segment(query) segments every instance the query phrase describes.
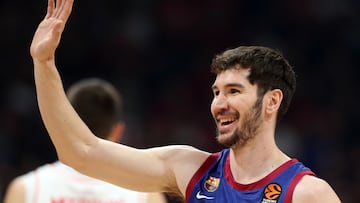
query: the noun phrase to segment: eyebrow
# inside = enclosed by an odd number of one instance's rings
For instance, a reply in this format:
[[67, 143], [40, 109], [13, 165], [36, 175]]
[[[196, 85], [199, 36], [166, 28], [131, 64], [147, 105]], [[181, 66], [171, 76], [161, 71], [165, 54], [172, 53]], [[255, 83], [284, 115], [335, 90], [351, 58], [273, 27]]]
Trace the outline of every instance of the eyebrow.
[[[226, 87], [235, 87], [244, 88], [245, 86], [243, 84], [239, 83], [229, 83], [224, 86]], [[211, 85], [213, 86], [210, 88], [215, 89], [218, 87], [216, 85]]]

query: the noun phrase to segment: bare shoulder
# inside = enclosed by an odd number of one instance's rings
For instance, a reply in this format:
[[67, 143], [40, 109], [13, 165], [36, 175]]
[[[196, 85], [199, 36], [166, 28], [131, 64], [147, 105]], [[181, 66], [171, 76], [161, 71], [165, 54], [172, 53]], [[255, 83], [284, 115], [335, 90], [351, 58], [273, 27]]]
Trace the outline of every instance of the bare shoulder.
[[147, 149], [159, 157], [165, 162], [167, 166], [171, 167], [171, 172], [172, 170], [176, 178], [177, 184], [181, 193], [184, 195], [188, 183], [193, 175], [210, 155], [210, 153], [198, 149], [191, 146], [183, 145], [173, 145], [169, 146]]
[[24, 203], [25, 201], [25, 190], [24, 181], [21, 175], [11, 181], [7, 188], [4, 198], [4, 203]]
[[324, 180], [314, 176], [309, 175], [305, 175], [300, 181], [295, 188], [293, 196], [293, 203], [303, 203], [307, 202], [318, 203], [325, 203], [323, 202], [332, 203], [340, 203], [341, 201], [335, 192], [329, 184]]

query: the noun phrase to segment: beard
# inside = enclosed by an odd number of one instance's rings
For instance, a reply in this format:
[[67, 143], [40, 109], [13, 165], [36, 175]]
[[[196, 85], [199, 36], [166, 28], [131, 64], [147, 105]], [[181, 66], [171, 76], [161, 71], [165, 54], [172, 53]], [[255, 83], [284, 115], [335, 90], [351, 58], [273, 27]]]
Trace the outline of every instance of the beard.
[[257, 135], [259, 129], [262, 122], [261, 116], [262, 106], [262, 98], [258, 98], [253, 107], [247, 112], [243, 115], [243, 121], [241, 126], [236, 128], [232, 135], [225, 139], [220, 139], [222, 135], [221, 134], [217, 128], [217, 136], [216, 138], [218, 142], [219, 143], [225, 147], [231, 147], [236, 146], [240, 147], [245, 145], [252, 139]]

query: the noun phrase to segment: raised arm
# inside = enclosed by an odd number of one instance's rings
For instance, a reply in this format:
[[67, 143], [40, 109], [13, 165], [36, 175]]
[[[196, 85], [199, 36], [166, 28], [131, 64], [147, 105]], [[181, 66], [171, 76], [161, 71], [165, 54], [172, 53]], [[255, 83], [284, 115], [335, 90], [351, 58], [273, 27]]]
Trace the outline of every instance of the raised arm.
[[[72, 8], [73, 0], [62, 0], [58, 1], [56, 7], [54, 0], [48, 0], [47, 14], [43, 20], [39, 25], [36, 31], [30, 48], [30, 52], [33, 59], [34, 67], [34, 74], [37, 92], [37, 96], [41, 114], [46, 127], [50, 135], [55, 135], [50, 137], [55, 145], [60, 159], [64, 157], [64, 162], [72, 161], [70, 155], [74, 153], [73, 149], [76, 147], [67, 145], [68, 142], [75, 145], [81, 139], [87, 143], [92, 144], [98, 142], [95, 137], [86, 136], [78, 137], [69, 135], [73, 129], [80, 133], [90, 133], [86, 126], [80, 122], [79, 123], [73, 114], [76, 114], [67, 100], [61, 81], [61, 79], [55, 65], [55, 51], [60, 41], [61, 35], [64, 29], [66, 22], [70, 15]], [[61, 109], [61, 113], [57, 116], [54, 114], [58, 113], [51, 110], [57, 108]], [[67, 127], [61, 129], [56, 127], [58, 121], [60, 126], [63, 125]], [[65, 131], [64, 137], [64, 139], [59, 135]], [[73, 115], [67, 117], [66, 115]]]
[[34, 65], [34, 73], [38, 102], [41, 115], [51, 139], [55, 146], [59, 159], [64, 163], [87, 175], [107, 181], [120, 186], [139, 191], [175, 191], [181, 194], [184, 194], [187, 183], [193, 174], [209, 154], [186, 146], [174, 146], [141, 150], [97, 138], [88, 128], [80, 118], [72, 107], [66, 96], [59, 73], [55, 64], [55, 51], [60, 41], [61, 36], [72, 10], [73, 0], [58, 0], [55, 4], [54, 0], [49, 0], [47, 12], [46, 16], [40, 24], [35, 33], [30, 50]]

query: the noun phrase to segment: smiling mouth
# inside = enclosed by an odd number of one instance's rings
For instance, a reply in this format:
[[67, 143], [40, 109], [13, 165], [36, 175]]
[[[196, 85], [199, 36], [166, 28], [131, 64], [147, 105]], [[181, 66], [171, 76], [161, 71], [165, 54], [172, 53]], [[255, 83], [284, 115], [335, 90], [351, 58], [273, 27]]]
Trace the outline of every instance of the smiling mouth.
[[225, 118], [223, 119], [219, 119], [218, 121], [220, 125], [221, 126], [226, 126], [231, 124], [237, 120], [234, 118]]

